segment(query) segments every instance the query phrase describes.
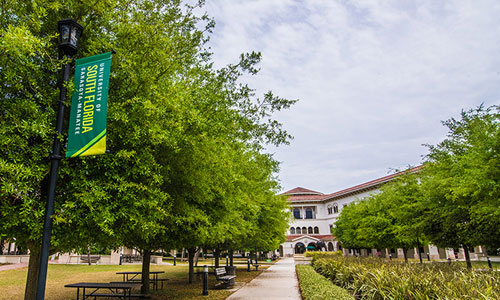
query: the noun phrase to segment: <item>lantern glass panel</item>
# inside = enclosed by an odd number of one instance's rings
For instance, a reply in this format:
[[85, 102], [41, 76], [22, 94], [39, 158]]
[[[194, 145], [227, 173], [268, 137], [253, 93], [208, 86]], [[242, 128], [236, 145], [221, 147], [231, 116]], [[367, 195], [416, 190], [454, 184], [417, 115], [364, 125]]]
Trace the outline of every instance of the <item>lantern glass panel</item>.
[[61, 28], [61, 44], [65, 44], [69, 43], [70, 33], [70, 26], [68, 25], [62, 25]]
[[71, 32], [71, 37], [69, 43], [74, 46], [77, 47], [78, 40], [80, 36], [80, 31], [78, 27], [74, 26], [73, 25]]

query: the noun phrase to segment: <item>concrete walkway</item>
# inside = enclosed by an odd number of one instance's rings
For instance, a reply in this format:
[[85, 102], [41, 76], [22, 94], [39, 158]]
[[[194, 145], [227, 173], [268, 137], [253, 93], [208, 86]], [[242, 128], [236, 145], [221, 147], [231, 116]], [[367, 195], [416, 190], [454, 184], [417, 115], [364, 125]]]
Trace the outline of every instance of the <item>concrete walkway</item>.
[[282, 299], [301, 300], [295, 269], [295, 263], [293, 258], [284, 258], [266, 270], [261, 274], [250, 282], [245, 285], [225, 300], [277, 300]]
[[28, 266], [28, 263], [17, 263], [15, 264], [9, 264], [0, 266], [0, 271], [10, 270], [15, 269], [26, 267]]

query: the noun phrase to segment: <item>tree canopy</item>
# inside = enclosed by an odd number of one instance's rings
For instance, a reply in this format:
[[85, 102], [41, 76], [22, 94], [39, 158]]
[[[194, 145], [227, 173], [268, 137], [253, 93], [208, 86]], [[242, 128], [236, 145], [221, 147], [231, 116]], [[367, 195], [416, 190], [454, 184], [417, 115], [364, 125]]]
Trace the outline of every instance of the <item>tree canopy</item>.
[[481, 245], [496, 248], [500, 245], [500, 185], [499, 181], [500, 125], [500, 113], [498, 105], [487, 108], [481, 107], [462, 112], [459, 119], [452, 118], [442, 123], [449, 129], [448, 137], [436, 145], [428, 145], [429, 153], [419, 173], [400, 176], [392, 182], [382, 187], [380, 193], [356, 204], [350, 205], [343, 210], [334, 231], [346, 247], [375, 247], [382, 241], [386, 247], [419, 247], [428, 242], [441, 247], [454, 248], [463, 247], [467, 261], [470, 268], [469, 248]]
[[367, 198], [351, 204], [343, 209], [339, 218], [335, 224], [334, 233], [344, 246], [350, 248], [403, 248], [406, 256], [406, 250], [413, 247], [420, 247], [425, 240], [422, 231], [418, 226], [421, 196], [421, 189], [418, 179], [419, 174], [413, 173], [419, 169], [410, 168], [400, 173], [393, 181], [382, 186], [379, 193], [375, 193]]
[[500, 136], [499, 109], [495, 106], [487, 108], [481, 106], [476, 109], [461, 112], [460, 119], [452, 118], [442, 123], [449, 129], [448, 137], [436, 146], [429, 145], [428, 162], [425, 169], [428, 176], [422, 182], [426, 197], [424, 204], [426, 208], [424, 227], [429, 240], [437, 245], [455, 248], [463, 247], [469, 264], [468, 251], [469, 247], [481, 245], [496, 247], [500, 246], [500, 226], [499, 215], [500, 195], [499, 170]]
[[[281, 98], [269, 91], [260, 97], [240, 79], [245, 72], [256, 76], [261, 55], [255, 52], [244, 54], [234, 63], [216, 70], [206, 46], [215, 21], [193, 12], [203, 5], [203, 1], [188, 5], [180, 0], [130, 1], [124, 2], [109, 0], [93, 3], [77, 1], [55, 2], [41, 0], [25, 3], [6, 1], [0, 9], [0, 52], [0, 148], [0, 238], [15, 239], [18, 244], [27, 246], [35, 256], [38, 250], [45, 204], [44, 190], [48, 169], [48, 158], [54, 133], [55, 109], [60, 75], [56, 73], [64, 62], [57, 55], [57, 21], [71, 17], [85, 27], [76, 58], [115, 50], [112, 60], [109, 96], [107, 141], [109, 154], [98, 156], [63, 160], [60, 168], [56, 199], [52, 245], [54, 251], [70, 251], [96, 243], [110, 247], [123, 245], [149, 251], [165, 246], [187, 247], [239, 241], [232, 246], [244, 247], [242, 236], [252, 236], [261, 249], [273, 248], [284, 236], [288, 216], [284, 211], [287, 201], [275, 195], [279, 188], [276, 177], [277, 163], [270, 155], [263, 153], [266, 144], [283, 145], [292, 138], [272, 115], [276, 111], [289, 108], [295, 101]], [[243, 220], [248, 227], [237, 226], [236, 218]]]

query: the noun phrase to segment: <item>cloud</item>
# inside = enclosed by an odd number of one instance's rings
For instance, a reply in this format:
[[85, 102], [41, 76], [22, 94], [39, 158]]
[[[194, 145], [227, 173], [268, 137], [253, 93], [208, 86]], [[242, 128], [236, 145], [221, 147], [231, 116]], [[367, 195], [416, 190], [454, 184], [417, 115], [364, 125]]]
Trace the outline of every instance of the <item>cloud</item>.
[[236, 61], [240, 53], [260, 50], [263, 55], [260, 75], [244, 79], [261, 94], [272, 89], [277, 95], [300, 100], [293, 108], [276, 116], [295, 137], [290, 147], [269, 148], [282, 163], [280, 177], [285, 190], [300, 186], [328, 193], [386, 175], [389, 169], [418, 164], [426, 151], [422, 143], [435, 144], [445, 137], [446, 131], [439, 121], [458, 115], [460, 110], [475, 107], [482, 103], [489, 105], [498, 103], [500, 98], [498, 87], [500, 76], [500, 3], [496, 1], [359, 1], [244, 1], [212, 0], [204, 7], [217, 23], [210, 45], [214, 53], [215, 65], [220, 66]]

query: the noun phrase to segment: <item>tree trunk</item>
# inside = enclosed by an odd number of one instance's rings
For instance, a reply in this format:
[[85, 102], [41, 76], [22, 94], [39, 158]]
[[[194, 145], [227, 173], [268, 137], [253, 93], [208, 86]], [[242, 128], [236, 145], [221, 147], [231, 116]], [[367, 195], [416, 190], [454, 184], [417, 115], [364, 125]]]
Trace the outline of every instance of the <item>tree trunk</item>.
[[185, 261], [185, 248], [182, 248], [181, 259], [181, 261]]
[[403, 252], [405, 263], [408, 263], [408, 256], [407, 254], [408, 250], [407, 248], [403, 248]]
[[193, 282], [194, 272], [194, 257], [196, 252], [196, 248], [187, 248], [188, 252], [189, 270], [189, 276], [188, 274], [189, 279], [189, 283], [191, 283]]
[[142, 285], [141, 289], [141, 293], [144, 294], [149, 294], [150, 288], [150, 267], [151, 251], [148, 250], [144, 250], [143, 253], [142, 269], [141, 280]]
[[91, 257], [90, 250], [91, 248], [89, 243], [88, 247], [87, 251], [88, 250], [87, 256], [88, 258], [88, 264], [90, 267], [91, 263]]
[[464, 250], [465, 257], [467, 266], [468, 269], [472, 269], [472, 263], [471, 265], [470, 255], [468, 247], [468, 245], [464, 245], [466, 244], [462, 245]]
[[215, 268], [218, 268], [219, 267], [220, 251], [219, 249], [215, 249], [214, 253], [215, 263]]
[[233, 266], [234, 260], [234, 252], [235, 251], [231, 250], [229, 251], [230, 265], [232, 268], [234, 265]]
[[40, 249], [36, 249], [36, 247], [30, 247], [30, 257], [29, 261], [27, 279], [25, 289], [25, 293], [24, 300], [36, 300], [36, 294], [38, 278], [39, 273], [40, 269]]
[[199, 248], [198, 251], [196, 251], [194, 258], [194, 265], [197, 266], [198, 266], [198, 262], [201, 251], [201, 248]]

